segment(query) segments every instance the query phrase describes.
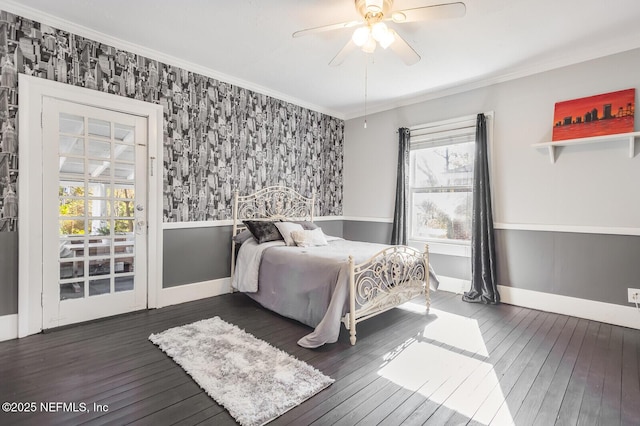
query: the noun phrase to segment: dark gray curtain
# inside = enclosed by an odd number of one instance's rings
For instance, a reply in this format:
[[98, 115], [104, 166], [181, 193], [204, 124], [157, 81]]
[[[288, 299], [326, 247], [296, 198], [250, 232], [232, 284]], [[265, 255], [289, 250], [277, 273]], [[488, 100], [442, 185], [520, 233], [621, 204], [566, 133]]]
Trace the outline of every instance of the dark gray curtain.
[[407, 188], [408, 184], [410, 132], [408, 128], [398, 128], [399, 142], [396, 191], [394, 217], [391, 240], [391, 244], [398, 244], [407, 245], [407, 221], [408, 199]]
[[497, 287], [495, 244], [491, 200], [487, 145], [486, 119], [484, 114], [478, 114], [476, 129], [476, 143], [474, 173], [472, 231], [471, 251], [472, 259], [471, 271], [472, 275], [471, 289], [462, 296], [463, 301], [490, 304], [499, 304], [500, 298]]

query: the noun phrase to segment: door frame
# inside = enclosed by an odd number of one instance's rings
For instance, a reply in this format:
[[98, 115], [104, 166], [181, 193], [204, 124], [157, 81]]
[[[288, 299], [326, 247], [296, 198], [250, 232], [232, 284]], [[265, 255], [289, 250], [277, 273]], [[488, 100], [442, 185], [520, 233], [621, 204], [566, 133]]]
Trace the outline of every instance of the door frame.
[[19, 203], [18, 226], [19, 249], [18, 286], [18, 338], [42, 332], [43, 318], [42, 298], [43, 290], [43, 273], [42, 194], [43, 165], [42, 144], [43, 139], [42, 118], [43, 97], [48, 97], [139, 116], [147, 118], [148, 127], [147, 176], [148, 180], [147, 287], [147, 308], [156, 308], [158, 295], [162, 287], [162, 241], [163, 139], [163, 106], [103, 92], [52, 81], [19, 73], [19, 127], [19, 182], [18, 189]]

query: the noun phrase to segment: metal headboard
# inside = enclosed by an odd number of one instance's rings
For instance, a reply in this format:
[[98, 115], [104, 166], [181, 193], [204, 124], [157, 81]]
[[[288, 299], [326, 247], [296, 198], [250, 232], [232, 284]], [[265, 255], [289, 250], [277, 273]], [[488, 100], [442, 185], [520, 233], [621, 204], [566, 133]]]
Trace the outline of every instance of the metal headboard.
[[[238, 235], [239, 230], [246, 229], [242, 222], [244, 220], [282, 220], [293, 219], [313, 221], [314, 216], [315, 194], [310, 198], [303, 195], [290, 188], [282, 186], [271, 186], [258, 191], [252, 194], [244, 196], [240, 196], [238, 190], [234, 191], [233, 214], [233, 223], [232, 236]], [[231, 267], [231, 276], [233, 277], [235, 266], [235, 241], [232, 240]]]

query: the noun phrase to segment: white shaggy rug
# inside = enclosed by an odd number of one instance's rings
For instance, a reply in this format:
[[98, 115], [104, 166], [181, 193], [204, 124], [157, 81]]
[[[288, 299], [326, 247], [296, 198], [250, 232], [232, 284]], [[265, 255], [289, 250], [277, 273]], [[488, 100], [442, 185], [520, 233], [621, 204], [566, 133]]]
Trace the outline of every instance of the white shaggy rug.
[[178, 327], [172, 328], [160, 333], [151, 335], [149, 339], [181, 366], [216, 402], [225, 407], [240, 424], [247, 426], [262, 425], [272, 420], [311, 397], [331, 384], [334, 380], [307, 364], [226, 322], [217, 317]]

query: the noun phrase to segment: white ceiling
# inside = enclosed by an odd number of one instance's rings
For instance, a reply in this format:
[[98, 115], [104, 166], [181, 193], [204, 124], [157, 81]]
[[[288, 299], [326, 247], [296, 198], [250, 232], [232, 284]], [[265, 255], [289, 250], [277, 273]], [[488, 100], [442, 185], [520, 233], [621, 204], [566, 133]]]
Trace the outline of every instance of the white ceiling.
[[[350, 38], [352, 30], [347, 29], [293, 39], [291, 35], [296, 30], [360, 18], [350, 0], [18, 0], [0, 0], [0, 8], [66, 30], [171, 63], [245, 87], [346, 119], [362, 115], [364, 111], [365, 72], [366, 54], [355, 50], [340, 67], [329, 67], [328, 63]], [[415, 65], [407, 66], [391, 52], [379, 48], [368, 61], [368, 113], [539, 72], [606, 55], [640, 47], [640, 0], [463, 0], [468, 9], [465, 18], [395, 25], [397, 32], [410, 43], [423, 59]], [[441, 3], [447, 0], [395, 0], [394, 10]]]

